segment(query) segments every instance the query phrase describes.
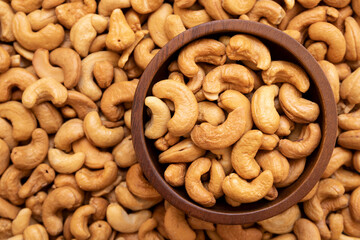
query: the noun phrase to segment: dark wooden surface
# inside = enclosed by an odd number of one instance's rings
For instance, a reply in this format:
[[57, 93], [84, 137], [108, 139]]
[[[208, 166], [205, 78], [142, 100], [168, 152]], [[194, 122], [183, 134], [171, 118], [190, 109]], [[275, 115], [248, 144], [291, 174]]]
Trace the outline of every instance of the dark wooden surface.
[[[329, 84], [319, 65], [303, 46], [287, 35], [278, 30], [256, 22], [237, 20], [223, 20], [209, 22], [190, 29], [184, 32], [165, 45], [154, 58], [143, 73], [136, 91], [132, 109], [132, 132], [133, 142], [137, 157], [148, 180], [166, 200], [176, 207], [193, 216], [211, 222], [225, 224], [245, 224], [269, 218], [284, 211], [301, 200], [313, 187], [320, 178], [327, 165], [330, 158], [336, 141], [337, 121], [337, 116], [334, 98]], [[151, 88], [154, 83], [168, 77], [167, 68], [170, 62], [176, 59], [180, 48], [198, 38], [217, 38], [223, 35], [231, 36], [238, 33], [250, 34], [257, 37], [267, 45], [271, 53], [272, 60], [288, 60], [300, 65], [308, 74], [311, 80], [311, 87], [305, 97], [318, 103], [322, 112], [317, 121], [321, 127], [323, 136], [319, 146], [307, 160], [304, 172], [295, 183], [286, 188], [280, 189], [278, 198], [273, 201], [262, 200], [258, 202], [249, 204], [243, 204], [239, 207], [234, 208], [227, 204], [223, 199], [219, 199], [213, 208], [205, 208], [196, 203], [189, 198], [184, 188], [174, 188], [167, 184], [163, 177], [166, 166], [158, 163], [158, 152], [153, 145], [154, 141], [144, 138], [144, 124], [149, 120], [144, 107], [144, 100], [147, 95], [151, 95]]]

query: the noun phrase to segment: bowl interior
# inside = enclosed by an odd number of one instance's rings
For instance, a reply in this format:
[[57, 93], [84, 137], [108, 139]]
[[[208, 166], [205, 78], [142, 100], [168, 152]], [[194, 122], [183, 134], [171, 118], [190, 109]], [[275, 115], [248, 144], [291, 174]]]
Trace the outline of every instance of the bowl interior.
[[[269, 49], [273, 60], [284, 60], [292, 62], [302, 67], [308, 74], [311, 84], [309, 91], [302, 96], [320, 105], [321, 112], [317, 121], [321, 127], [323, 137], [318, 148], [307, 159], [305, 169], [301, 176], [291, 185], [285, 188], [278, 188], [278, 197], [273, 201], [262, 200], [254, 203], [243, 204], [238, 207], [232, 207], [226, 203], [223, 197], [217, 200], [216, 205], [211, 208], [204, 208], [189, 198], [184, 187], [175, 188], [166, 183], [162, 176], [168, 164], [159, 164], [158, 159], [159, 152], [154, 146], [154, 141], [144, 137], [143, 131], [145, 123], [150, 120], [144, 105], [144, 95], [149, 96], [153, 85], [160, 80], [167, 79], [169, 74], [167, 68], [172, 61], [177, 59], [180, 50], [180, 46], [174, 47], [169, 46], [173, 41], [184, 42], [180, 35], [169, 43], [163, 48], [164, 52], [159, 54], [170, 53], [170, 56], [155, 57], [141, 78], [134, 102], [133, 111], [133, 119], [142, 119], [132, 125], [133, 132], [134, 146], [139, 160], [143, 168], [145, 175], [158, 191], [172, 204], [189, 214], [208, 221], [227, 224], [242, 224], [261, 220], [280, 213], [296, 203], [307, 194], [319, 179], [328, 162], [335, 143], [336, 128], [337, 124], [335, 108], [335, 104], [330, 87], [320, 68], [310, 54], [296, 41], [275, 29], [270, 29], [269, 36], [262, 31], [258, 32], [250, 31], [246, 28], [239, 26], [215, 31], [204, 33], [201, 37], [217, 39], [224, 35], [232, 36], [241, 33], [253, 35], [263, 42]], [[249, 22], [229, 20], [233, 24], [242, 24], [247, 27]], [[254, 29], [265, 27], [255, 22]], [[138, 89], [142, 88], [142, 94]], [[270, 28], [266, 26], [265, 31]], [[146, 73], [151, 70], [151, 74]], [[295, 44], [296, 48], [291, 47]]]

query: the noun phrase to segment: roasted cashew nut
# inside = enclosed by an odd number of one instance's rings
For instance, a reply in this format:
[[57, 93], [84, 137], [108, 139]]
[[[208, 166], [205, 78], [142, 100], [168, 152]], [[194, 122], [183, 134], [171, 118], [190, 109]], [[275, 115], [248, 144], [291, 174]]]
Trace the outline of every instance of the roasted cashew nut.
[[284, 83], [281, 87], [279, 93], [279, 98], [280, 104], [287, 117], [293, 121], [299, 123], [310, 123], [315, 121], [318, 117], [320, 113], [320, 109], [317, 103], [311, 101], [301, 97], [302, 96], [301, 92], [296, 89], [292, 84]]
[[169, 183], [171, 186], [176, 187], [183, 186], [185, 182], [185, 177], [187, 166], [185, 163], [175, 163], [173, 164], [169, 164], [165, 171], [164, 172], [164, 177], [165, 181]]
[[74, 154], [68, 154], [58, 149], [54, 148], [50, 148], [48, 152], [48, 158], [50, 165], [54, 168], [56, 172], [67, 174], [73, 173], [80, 169], [83, 165], [85, 161], [85, 153], [81, 152], [78, 152]]
[[180, 16], [175, 14], [167, 15], [164, 26], [165, 30], [165, 33], [168, 39], [170, 40], [174, 38], [181, 33], [185, 31], [186, 31], [186, 29], [182, 21]]
[[247, 15], [251, 21], [258, 21], [263, 17], [268, 20], [271, 24], [277, 25], [281, 23], [282, 20], [285, 16], [285, 12], [283, 8], [277, 3], [273, 1], [260, 0], [255, 3], [253, 7], [247, 14]]
[[205, 154], [206, 150], [196, 146], [193, 141], [190, 140], [192, 139], [186, 139], [176, 144], [163, 152], [159, 154], [159, 162], [162, 163], [180, 163], [191, 162]]
[[137, 12], [141, 14], [147, 14], [153, 12], [158, 9], [162, 5], [164, 0], [130, 0], [131, 4], [131, 7]]
[[[245, 130], [245, 122], [244, 118], [245, 112], [242, 107], [239, 107], [234, 110], [230, 112], [225, 122], [218, 126], [214, 126], [209, 123], [203, 123], [194, 127], [191, 132], [191, 138], [194, 143], [200, 148], [209, 150], [216, 149], [220, 149], [228, 147], [233, 144], [241, 137]], [[231, 129], [237, 129], [235, 132]]]
[[9, 4], [3, 1], [1, 1], [0, 4], [0, 18], [1, 28], [0, 39], [1, 41], [10, 42], [14, 41], [15, 39], [12, 28], [12, 23], [15, 15], [12, 9]]
[[287, 159], [277, 150], [273, 150], [271, 151], [262, 151], [257, 154], [255, 160], [256, 158], [257, 163], [260, 165], [263, 170], [269, 170], [272, 172], [274, 180], [274, 184], [285, 181], [289, 174], [290, 165]]
[[338, 103], [340, 99], [340, 82], [338, 72], [334, 64], [331, 63], [325, 60], [323, 60], [318, 62], [325, 74], [333, 92], [336, 104], [337, 103]]
[[71, 150], [71, 144], [76, 141], [82, 138], [85, 134], [83, 128], [83, 121], [79, 119], [71, 119], [63, 124], [58, 130], [55, 136], [54, 141], [55, 147], [59, 149], [68, 152], [72, 151]]
[[70, 229], [71, 233], [75, 238], [80, 240], [84, 240], [88, 239], [91, 235], [87, 225], [88, 225], [88, 220], [90, 216], [90, 215], [94, 214], [96, 210], [93, 206], [89, 205], [85, 205], [80, 207], [74, 212], [74, 213], [71, 218], [70, 225]]
[[183, 239], [194, 240], [196, 239], [196, 235], [186, 220], [184, 212], [175, 208], [174, 206], [170, 205], [166, 210], [164, 220], [164, 224], [166, 232], [167, 233], [169, 238], [175, 240], [179, 240]]
[[150, 38], [146, 38], [141, 41], [138, 44], [135, 48], [134, 51], [134, 58], [136, 63], [140, 68], [145, 69], [146, 67], [159, 50], [160, 49], [154, 49], [155, 47], [154, 41]]
[[271, 58], [270, 53], [268, 49], [261, 41], [254, 37], [249, 35], [242, 34], [238, 34], [232, 37], [231, 36], [229, 43], [226, 47], [226, 54], [230, 60], [241, 60], [247, 62], [255, 67], [259, 69], [266, 70], [270, 67], [271, 62]]
[[[65, 103], [62, 105], [66, 106], [70, 106], [72, 111], [74, 112], [74, 117], [71, 118], [77, 117], [83, 120], [88, 113], [94, 111], [98, 111], [98, 108], [96, 104], [88, 97], [80, 92], [73, 90], [68, 90], [67, 94], [68, 96]], [[64, 110], [64, 109], [65, 108], [61, 109]]]
[[179, 15], [182, 21], [187, 28], [190, 28], [211, 21], [211, 18], [205, 9], [200, 9], [184, 8], [180, 8], [176, 5], [174, 5], [174, 14]]
[[151, 111], [151, 117], [150, 121], [146, 124], [145, 131], [145, 136], [148, 138], [152, 139], [156, 139], [162, 137], [167, 131], [167, 124], [168, 122], [171, 118], [170, 111], [166, 104], [163, 101], [156, 97], [152, 96], [149, 96], [145, 98], [145, 104]]
[[245, 1], [237, 0], [223, 0], [222, 3], [222, 7], [228, 12], [233, 15], [239, 15], [244, 14], [248, 12], [252, 9], [256, 2], [256, 0]]
[[49, 51], [45, 49], [40, 48], [35, 51], [32, 61], [33, 65], [33, 66], [37, 75], [41, 78], [50, 77], [56, 80], [61, 83], [65, 82], [64, 81], [64, 72], [61, 68], [55, 67], [52, 66], [49, 61]]

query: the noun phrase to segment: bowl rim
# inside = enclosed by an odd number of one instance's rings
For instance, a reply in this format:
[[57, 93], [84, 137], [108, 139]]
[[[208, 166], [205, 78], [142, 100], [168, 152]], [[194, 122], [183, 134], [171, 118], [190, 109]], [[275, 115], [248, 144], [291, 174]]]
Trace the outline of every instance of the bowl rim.
[[[132, 109], [131, 125], [132, 133], [132, 139], [136, 156], [147, 179], [164, 198], [170, 203], [187, 214], [197, 218], [216, 223], [223, 224], [242, 224], [256, 222], [273, 216], [279, 214], [299, 202], [315, 185], [320, 179], [330, 159], [336, 141], [337, 123], [336, 103], [329, 83], [319, 64], [303, 46], [291, 37], [277, 29], [257, 22], [243, 20], [232, 19], [228, 20], [218, 20], [205, 23], [189, 29], [180, 34], [170, 41], [159, 51], [146, 68], [141, 77], [135, 93]], [[270, 207], [260, 209], [250, 212], [226, 212], [214, 211], [210, 208], [206, 208], [185, 199], [177, 193], [171, 187], [158, 172], [152, 161], [146, 146], [144, 132], [144, 123], [138, 119], [143, 119], [144, 101], [149, 87], [158, 70], [164, 63], [169, 58], [177, 51], [187, 44], [197, 39], [212, 35], [228, 32], [237, 32], [251, 35], [265, 39], [278, 45], [284, 48], [300, 62], [308, 75], [316, 74], [316, 79], [312, 77], [312, 81], [318, 88], [323, 107], [323, 114], [325, 129], [322, 129], [323, 137], [323, 144], [319, 146], [319, 159], [315, 164], [312, 170], [309, 174], [299, 186], [285, 198]]]

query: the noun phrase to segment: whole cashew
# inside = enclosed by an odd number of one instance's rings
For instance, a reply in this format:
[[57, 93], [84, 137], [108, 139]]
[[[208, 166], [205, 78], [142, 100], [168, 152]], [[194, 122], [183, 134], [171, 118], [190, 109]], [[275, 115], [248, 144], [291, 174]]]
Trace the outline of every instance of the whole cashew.
[[158, 225], [157, 221], [153, 218], [150, 218], [141, 225], [139, 229], [138, 234], [139, 240], [151, 239], [158, 240], [162, 240], [164, 239], [161, 234], [160, 234], [155, 230], [154, 230], [157, 226]]
[[261, 226], [267, 231], [277, 234], [282, 234], [291, 232], [296, 221], [301, 218], [301, 214], [300, 209], [298, 205], [294, 205], [282, 213], [275, 216], [259, 222], [257, 223]]
[[183, 239], [194, 240], [196, 239], [196, 235], [195, 233], [191, 228], [185, 218], [185, 213], [180, 210], [176, 209], [174, 206], [170, 205], [166, 210], [165, 214], [164, 223], [165, 229], [167, 233], [169, 238], [175, 240], [179, 240]]
[[48, 102], [44, 102], [34, 106], [32, 110], [39, 123], [40, 127], [45, 130], [48, 134], [56, 133], [57, 131], [61, 126], [63, 122], [63, 118], [59, 112], [52, 104]]
[[43, 48], [48, 50], [52, 50], [60, 45], [64, 39], [64, 30], [61, 25], [57, 24], [53, 24], [51, 23], [47, 25], [38, 32], [33, 32], [29, 21], [26, 16], [24, 12], [17, 12], [14, 17], [13, 24], [12, 22], [13, 33], [17, 41], [25, 48], [29, 50], [34, 51], [39, 48]]
[[[323, 42], [315, 42], [311, 44], [307, 47], [307, 49], [314, 58], [318, 61], [323, 60], [325, 59], [328, 48], [326, 44]], [[295, 30], [286, 30], [289, 31], [297, 31]]]
[[164, 177], [166, 181], [167, 182], [172, 186], [174, 187], [183, 186], [185, 182], [185, 177], [187, 166], [185, 163], [176, 163], [174, 164], [169, 164], [164, 173]]
[[119, 167], [124, 168], [129, 167], [136, 163], [137, 161], [137, 157], [136, 159], [135, 153], [132, 142], [132, 136], [130, 135], [126, 137], [118, 144], [118, 145], [113, 148], [112, 154], [114, 157], [115, 162], [117, 163]]
[[[242, 107], [239, 107], [229, 113], [228, 117], [225, 122], [218, 126], [214, 126], [209, 123], [203, 123], [194, 127], [191, 132], [191, 138], [194, 143], [200, 148], [209, 150], [216, 149], [220, 149], [228, 147], [233, 144], [241, 137], [245, 130], [245, 122], [244, 118], [245, 112]], [[234, 133], [231, 129], [238, 129]]]
[[338, 103], [340, 99], [340, 82], [338, 73], [336, 68], [335, 65], [325, 60], [323, 60], [318, 62], [325, 74], [329, 82], [333, 92], [336, 104], [337, 103]]
[[137, 12], [141, 14], [147, 14], [155, 11], [162, 6], [163, 2], [163, 0], [130, 0], [131, 4], [131, 7]]
[[170, 111], [166, 104], [163, 101], [156, 97], [153, 96], [149, 96], [145, 98], [145, 104], [151, 111], [151, 120], [146, 124], [145, 131], [145, 136], [148, 138], [152, 139], [156, 139], [162, 137], [167, 131], [167, 124], [168, 122], [171, 118]]
[[106, 30], [108, 25], [108, 21], [105, 17], [95, 14], [88, 14], [78, 20], [71, 28], [70, 33], [70, 39], [74, 48], [79, 54], [82, 57], [87, 57], [91, 43], [95, 39], [96, 35], [101, 33]]
[[265, 71], [262, 72], [262, 78], [265, 84], [270, 85], [274, 83], [282, 82], [286, 82], [291, 84], [295, 86], [300, 92], [304, 93], [308, 90], [310, 86], [310, 82], [304, 70], [297, 65], [293, 63], [285, 61], [272, 61], [269, 68]]
[[23, 93], [22, 98], [22, 102], [25, 107], [31, 108], [40, 103], [47, 101], [51, 101], [55, 105], [60, 105], [64, 104], [67, 98], [67, 89], [60, 83], [54, 79], [50, 77], [46, 77], [38, 80], [27, 87]]
[[350, 5], [347, 6], [343, 8], [339, 9], [339, 15], [338, 19], [334, 22], [335, 26], [340, 29], [340, 31], [344, 33], [345, 29], [345, 19], [348, 17], [352, 16], [354, 12]]
[[263, 170], [269, 170], [272, 172], [275, 184], [278, 183], [285, 181], [286, 179], [289, 175], [290, 171], [289, 172], [290, 165], [287, 159], [277, 150], [272, 150], [274, 151], [263, 151], [259, 152], [256, 156], [256, 160]]
[[105, 60], [106, 61], [100, 61], [96, 62], [94, 66], [93, 73], [97, 83], [100, 88], [106, 88], [110, 86], [113, 79], [114, 73], [114, 67], [110, 62]]
[[71, 89], [77, 85], [79, 81], [81, 73], [81, 60], [79, 54], [75, 51], [69, 48], [67, 48], [61, 47], [63, 48], [58, 48], [52, 51], [49, 56], [50, 57], [50, 61], [52, 64], [60, 66], [62, 68], [64, 75], [64, 84], [66, 88]]
[[190, 8], [180, 8], [176, 5], [174, 5], [174, 13], [177, 15], [179, 15], [185, 27], [189, 28], [211, 21], [211, 18], [205, 9], [194, 10]]
[[340, 182], [344, 187], [346, 191], [350, 191], [356, 189], [359, 185], [360, 187], [360, 176], [359, 174], [352, 171], [349, 171], [342, 168], [339, 168], [333, 175], [334, 178]]
[[356, 110], [356, 111], [348, 113], [340, 114], [338, 117], [338, 123], [340, 128], [344, 130], [356, 130], [360, 129], [359, 122], [360, 118], [360, 110]]
[[189, 88], [185, 85], [181, 83], [177, 82], [173, 80], [163, 80], [158, 82], [153, 86], [152, 91], [155, 97], [162, 98], [170, 99], [175, 105], [175, 112], [172, 118], [168, 121], [167, 126], [169, 133], [175, 136], [181, 136], [187, 133], [189, 133], [194, 126], [196, 122], [198, 114], [198, 105], [194, 95]]
[[298, 159], [293, 159], [290, 161], [289, 162], [290, 167], [289, 168], [289, 173], [287, 177], [287, 178], [280, 182], [275, 184], [276, 188], [280, 188], [288, 186], [297, 180], [304, 170], [306, 162], [306, 158], [300, 158]]
[[333, 173], [343, 165], [350, 166], [352, 161], [352, 156], [353, 156], [352, 152], [346, 149], [339, 147], [334, 148], [334, 149], [328, 165], [327, 166], [322, 176], [322, 178], [326, 178], [330, 177]]
[[142, 224], [151, 217], [151, 212], [148, 210], [142, 210], [134, 213], [128, 214], [119, 204], [115, 203], [112, 203], [108, 206], [106, 216], [107, 216], [107, 220], [111, 227], [117, 231], [124, 233], [128, 233], [137, 232]]
[[103, 114], [111, 121], [116, 121], [122, 118], [124, 113], [124, 107], [119, 104], [126, 102], [132, 102], [134, 98], [135, 91], [139, 80], [134, 80], [132, 81], [123, 81], [114, 83], [109, 87], [105, 91], [101, 100], [101, 109]]
[[124, 136], [124, 132], [123, 127], [111, 128], [111, 129], [104, 126], [101, 122], [100, 116], [99, 116], [98, 112], [94, 111], [89, 113], [88, 113], [84, 119], [83, 126], [85, 134], [89, 141], [95, 145], [96, 146], [104, 148], [111, 147], [116, 145], [121, 142]]
[[319, 230], [315, 224], [307, 219], [303, 218], [300, 218], [295, 222], [293, 231], [297, 237], [298, 240], [312, 239], [316, 240], [320, 240], [321, 238]]
[[221, 108], [216, 105], [217, 104], [210, 102], [204, 101], [198, 103], [199, 113], [197, 121], [200, 122], [208, 122], [213, 125], [216, 126], [224, 122], [225, 120], [225, 115]]
[[226, 47], [226, 54], [230, 60], [242, 60], [249, 63], [255, 67], [259, 69], [266, 70], [270, 67], [271, 62], [271, 58], [270, 53], [268, 49], [261, 41], [254, 37], [249, 35], [242, 34], [238, 34], [230, 38], [229, 44]]
[[182, 49], [178, 57], [178, 66], [181, 71], [185, 76], [189, 77], [193, 77], [197, 75], [199, 68], [195, 62], [205, 62], [210, 63], [214, 65], [223, 65], [226, 59], [225, 52], [225, 45], [218, 41], [211, 39], [201, 39], [191, 43]]
[[359, 216], [360, 209], [357, 203], [357, 199], [359, 198], [360, 191], [360, 187], [357, 187], [351, 194], [351, 196], [349, 202], [349, 208], [351, 215], [354, 220], [359, 222], [360, 220], [360, 214]]
[[358, 44], [356, 40], [360, 37], [360, 29], [359, 25], [356, 21], [355, 19], [350, 16], [345, 19], [345, 31], [344, 35], [346, 43], [346, 50], [345, 59], [349, 61], [355, 61], [360, 60], [360, 44]]
[[342, 217], [343, 215], [344, 227], [344, 233], [354, 237], [360, 238], [360, 231], [359, 229], [360, 223], [359, 221], [355, 221], [352, 217], [349, 208], [345, 208], [341, 211]]
[[1, 219], [4, 218], [11, 219], [15, 219], [18, 214], [20, 210], [20, 208], [10, 203], [1, 197], [0, 198], [0, 215]]
[[210, 178], [209, 182], [207, 186], [209, 191], [213, 194], [216, 199], [217, 199], [223, 196], [224, 194], [222, 188], [222, 183], [226, 175], [224, 169], [219, 161], [215, 159], [212, 159], [211, 162], [210, 174]]
[[67, 186], [57, 188], [51, 192], [49, 194], [45, 200], [43, 204], [42, 211], [42, 217], [43, 223], [47, 231], [51, 236], [55, 236], [62, 232], [63, 228], [63, 218], [61, 212], [64, 209], [69, 209], [80, 206], [82, 201], [80, 193], [74, 188]]
[[36, 73], [40, 78], [50, 77], [56, 80], [61, 83], [64, 82], [64, 72], [61, 68], [55, 67], [52, 66], [49, 61], [49, 51], [45, 49], [40, 48], [35, 51], [32, 62]]
[[[89, 201], [89, 205], [93, 205], [96, 210], [97, 211], [93, 214], [92, 218], [95, 222], [96, 221], [105, 219], [107, 206], [109, 205], [109, 201], [101, 197], [91, 197]], [[90, 231], [91, 233], [91, 230]]]
[[266, 195], [272, 187], [273, 183], [273, 176], [270, 170], [266, 170], [263, 172], [250, 183], [245, 180], [240, 178], [238, 174], [232, 173], [225, 178], [222, 185], [223, 190], [225, 195], [236, 201], [240, 203], [248, 203], [257, 201], [261, 199], [266, 196]]
[[278, 95], [279, 89], [276, 85], [272, 85], [268, 86], [263, 86], [257, 89], [252, 97], [251, 103], [251, 107], [252, 117], [255, 124], [259, 129], [265, 133], [270, 134], [274, 134], [279, 127], [280, 123], [280, 116], [277, 112], [275, 108], [274, 101], [270, 101]]
[[154, 49], [155, 47], [154, 41], [150, 38], [146, 38], [139, 42], [138, 44], [135, 48], [134, 53], [134, 58], [136, 63], [140, 68], [145, 69], [146, 67], [159, 50], [160, 49]]
[[113, 161], [113, 157], [111, 153], [107, 152], [101, 151], [94, 146], [85, 138], [80, 138], [80, 139], [72, 143], [72, 146], [74, 153], [82, 152], [85, 153], [85, 166], [95, 169], [103, 168], [105, 163], [111, 161]]
[[199, 3], [204, 7], [206, 11], [210, 16], [211, 17], [216, 20], [229, 19], [230, 17], [225, 11], [222, 6], [222, 1], [220, 0], [212, 0], [208, 1], [204, 0], [199, 0]]
[[89, 231], [91, 236], [90, 239], [91, 240], [105, 240], [109, 239], [112, 233], [112, 229], [108, 223], [104, 221], [95, 221], [97, 222], [93, 222], [89, 227]]
[[85, 134], [83, 128], [83, 121], [79, 119], [71, 119], [63, 124], [60, 128], [56, 134], [54, 139], [55, 147], [59, 149], [68, 152], [72, 151], [71, 150], [71, 144], [76, 141], [82, 138]]
[[236, 172], [239, 176], [245, 179], [252, 179], [257, 177], [260, 173], [260, 167], [255, 160], [255, 156], [262, 143], [262, 139], [263, 135], [261, 131], [257, 130], [249, 130], [241, 137], [239, 141], [235, 144], [231, 153], [231, 161], [232, 165]]
[[72, 235], [78, 239], [83, 240], [87, 239], [91, 236], [87, 224], [88, 226], [88, 220], [90, 216], [90, 215], [94, 214], [96, 210], [93, 206], [89, 205], [85, 205], [80, 207], [76, 210], [72, 216], [70, 224], [70, 230]]
[[161, 198], [161, 196], [156, 190], [145, 178], [142, 170], [139, 163], [132, 165], [129, 169], [126, 175], [126, 181], [128, 188], [132, 194], [136, 195], [138, 197], [145, 199], [157, 199]]
[[173, 13], [173, 10], [171, 5], [167, 3], [165, 3], [148, 17], [148, 27], [150, 34], [151, 38], [155, 43], [157, 45], [162, 48], [169, 40], [166, 34], [165, 28], [166, 18]]
[[76, 172], [75, 176], [76, 182], [81, 189], [87, 191], [97, 191], [105, 188], [111, 184], [117, 177], [117, 167], [116, 163], [112, 161], [109, 161], [104, 163], [104, 169], [95, 171], [92, 171], [86, 168], [83, 168]]
[[359, 141], [360, 130], [349, 130], [351, 131], [347, 131], [340, 134], [338, 138], [338, 144], [343, 147], [345, 148], [357, 150], [360, 150]]
[[236, 90], [242, 93], [248, 93], [252, 91], [254, 86], [254, 79], [252, 75], [249, 70], [245, 67], [241, 65], [237, 64], [226, 64], [215, 68], [206, 75], [202, 85], [203, 91], [206, 98], [210, 100], [217, 100], [219, 93], [225, 90], [231, 89]]
[[109, 51], [99, 51], [101, 52], [92, 53], [82, 60], [82, 64], [81, 73], [80, 79], [78, 83], [78, 87], [81, 93], [82, 93], [89, 97], [91, 100], [96, 101], [100, 99], [102, 94], [102, 92], [100, 88], [96, 85], [93, 79], [93, 75], [92, 74], [94, 66], [96, 62], [106, 60], [112, 63], [114, 65], [112, 66], [117, 66], [118, 61], [119, 59], [119, 55], [113, 52]]
[[301, 97], [303, 95], [295, 87], [290, 84], [284, 83], [281, 87], [279, 93], [279, 98], [280, 104], [287, 117], [288, 117], [293, 121], [299, 123], [307, 123], [314, 122], [320, 114], [320, 109], [318, 104], [306, 99]]
[[256, 2], [256, 0], [245, 1], [237, 0], [223, 0], [222, 3], [222, 7], [229, 13], [233, 15], [239, 15], [244, 14], [248, 12], [252, 9]]
[[200, 157], [203, 156], [206, 151], [204, 149], [197, 147], [194, 143], [194, 142], [187, 138], [187, 139], [183, 140], [160, 154], [159, 155], [159, 162], [162, 163], [180, 163], [191, 162]]
[[266, 19], [272, 24], [277, 25], [281, 22], [285, 15], [285, 12], [283, 8], [277, 3], [273, 1], [260, 0], [255, 3], [253, 7], [247, 14], [249, 18], [249, 20], [254, 21], [259, 21], [262, 17]]
[[318, 22], [314, 23], [309, 27], [308, 32], [310, 39], [317, 41], [323, 41], [327, 43], [329, 47], [326, 56], [329, 61], [333, 63], [339, 63], [344, 58], [346, 51], [346, 42], [344, 37], [340, 30], [333, 25], [329, 23], [325, 22]]
[[106, 16], [110, 16], [114, 9], [115, 10], [117, 8], [124, 9], [122, 8], [127, 8], [131, 7], [131, 5], [130, 0], [101, 0], [99, 3], [98, 7], [98, 11], [100, 15]]
[[98, 107], [97, 106], [90, 98], [83, 94], [77, 91], [73, 90], [68, 90], [67, 94], [68, 96], [66, 102], [62, 105], [66, 106], [67, 105], [71, 107], [71, 109], [74, 113], [74, 117], [78, 116], [79, 118], [83, 120], [88, 113], [94, 111], [98, 111]]
[[121, 205], [122, 206], [131, 210], [134, 211], [144, 210], [152, 207], [161, 201], [162, 201], [162, 197], [155, 199], [146, 199], [140, 198], [134, 195], [129, 191], [127, 187], [126, 182], [122, 182], [116, 187], [115, 192], [116, 198], [117, 200]]
[[55, 24], [57, 22], [57, 18], [55, 13], [55, 9], [43, 9], [39, 10], [40, 9], [33, 11], [27, 15], [27, 17], [29, 21], [32, 28], [32, 30], [37, 31], [41, 30], [43, 28], [47, 25], [51, 23]]
[[58, 149], [52, 148], [50, 148], [48, 152], [48, 158], [50, 165], [54, 168], [56, 172], [67, 174], [73, 173], [80, 169], [83, 165], [85, 161], [85, 153], [81, 152], [78, 152], [74, 154], [67, 154], [62, 151]]
[[36, 239], [47, 240], [49, 239], [48, 234], [46, 230], [43, 225], [37, 224], [33, 224], [35, 225], [31, 225], [26, 228], [23, 233], [23, 239], [26, 240], [34, 240]]
[[12, 28], [12, 23], [15, 15], [12, 9], [9, 4], [3, 1], [1, 1], [0, 4], [0, 18], [1, 28], [0, 39], [1, 41], [10, 42], [14, 41], [15, 39]]
[[357, 87], [360, 83], [359, 79], [358, 81], [360, 74], [360, 69], [358, 69], [354, 71], [342, 82], [340, 89], [340, 93], [341, 99], [345, 99], [349, 101], [348, 102], [352, 104], [356, 104], [360, 102], [360, 98], [357, 93], [356, 91]]
[[47, 164], [40, 164], [35, 168], [30, 176], [23, 186], [20, 189], [18, 193], [19, 197], [23, 198], [27, 198], [33, 195], [43, 188], [51, 183], [52, 183], [55, 178], [55, 171]]
[[190, 198], [196, 202], [206, 207], [211, 207], [215, 205], [216, 201], [213, 193], [206, 189], [203, 185], [201, 181], [201, 176], [210, 170], [211, 164], [212, 166], [210, 159], [206, 158], [199, 158], [191, 163], [186, 173], [185, 178], [185, 188]]
[[32, 212], [29, 208], [24, 208], [22, 209], [21, 209], [14, 220], [13, 220], [11, 228], [12, 230], [13, 235], [23, 234], [24, 230], [29, 226], [31, 218]]

